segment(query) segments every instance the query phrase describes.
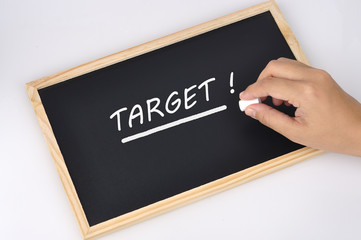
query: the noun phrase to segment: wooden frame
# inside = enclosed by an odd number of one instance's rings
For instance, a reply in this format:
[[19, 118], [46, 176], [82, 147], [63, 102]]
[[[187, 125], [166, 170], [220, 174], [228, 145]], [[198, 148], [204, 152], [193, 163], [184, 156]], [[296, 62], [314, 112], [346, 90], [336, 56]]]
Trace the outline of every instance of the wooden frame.
[[129, 226], [158, 215], [187, 204], [247, 182], [270, 173], [281, 169], [324, 152], [306, 147], [233, 174], [150, 205], [106, 221], [90, 227], [87, 220], [81, 204], [53, 132], [39, 95], [38, 90], [75, 77], [125, 60], [166, 46], [241, 20], [268, 11], [270, 11], [297, 60], [309, 64], [302, 50], [275, 2], [273, 1], [268, 1], [254, 6], [181, 31], [120, 52], [79, 66], [26, 84], [26, 89], [33, 106], [36, 115], [60, 177], [81, 231], [83, 239], [93, 239], [111, 231]]

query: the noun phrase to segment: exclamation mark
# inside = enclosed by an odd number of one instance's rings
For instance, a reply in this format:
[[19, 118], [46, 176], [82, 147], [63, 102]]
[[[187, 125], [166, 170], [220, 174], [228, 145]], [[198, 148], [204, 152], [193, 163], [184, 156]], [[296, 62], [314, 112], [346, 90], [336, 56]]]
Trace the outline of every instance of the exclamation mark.
[[235, 91], [233, 88], [233, 72], [231, 72], [230, 77], [230, 85], [231, 89], [230, 92], [232, 95]]

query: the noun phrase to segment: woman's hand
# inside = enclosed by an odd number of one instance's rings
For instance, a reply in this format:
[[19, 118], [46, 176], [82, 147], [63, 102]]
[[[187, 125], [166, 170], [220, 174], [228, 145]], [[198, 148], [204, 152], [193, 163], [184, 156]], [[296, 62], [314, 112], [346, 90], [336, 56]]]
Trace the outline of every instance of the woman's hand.
[[267, 105], [262, 103], [250, 105], [246, 108], [245, 113], [278, 132], [293, 141], [311, 147], [336, 152], [361, 156], [361, 104], [341, 89], [338, 85], [327, 72], [310, 67], [297, 61], [284, 58], [271, 61], [261, 73], [257, 81], [240, 94], [240, 99], [248, 100], [260, 97], [263, 101], [266, 97], [271, 96], [273, 100], [273, 104], [278, 106], [283, 103], [288, 106], [292, 105], [296, 108], [295, 117], [291, 117]]

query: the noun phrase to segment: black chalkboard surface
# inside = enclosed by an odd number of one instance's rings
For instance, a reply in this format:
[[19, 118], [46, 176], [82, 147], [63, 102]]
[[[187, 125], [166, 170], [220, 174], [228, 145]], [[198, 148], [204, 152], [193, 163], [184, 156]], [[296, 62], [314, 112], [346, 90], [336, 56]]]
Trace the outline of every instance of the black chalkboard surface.
[[[88, 223], [90, 227], [174, 196], [296, 150], [303, 148], [249, 117], [240, 111], [238, 104], [238, 93], [256, 80], [259, 74], [269, 61], [281, 57], [296, 59], [270, 10], [258, 14], [172, 44], [84, 74], [38, 89], [41, 101]], [[282, 111], [293, 114], [293, 108], [282, 107]]]

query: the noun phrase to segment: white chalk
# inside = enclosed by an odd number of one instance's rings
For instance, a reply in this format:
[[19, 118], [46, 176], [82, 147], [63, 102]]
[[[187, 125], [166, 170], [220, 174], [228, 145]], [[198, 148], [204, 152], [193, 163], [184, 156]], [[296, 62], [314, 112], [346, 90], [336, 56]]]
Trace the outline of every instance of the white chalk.
[[240, 100], [239, 103], [240, 110], [243, 112], [248, 106], [252, 104], [261, 103], [261, 102], [260, 98], [256, 98], [258, 99], [246, 100]]

